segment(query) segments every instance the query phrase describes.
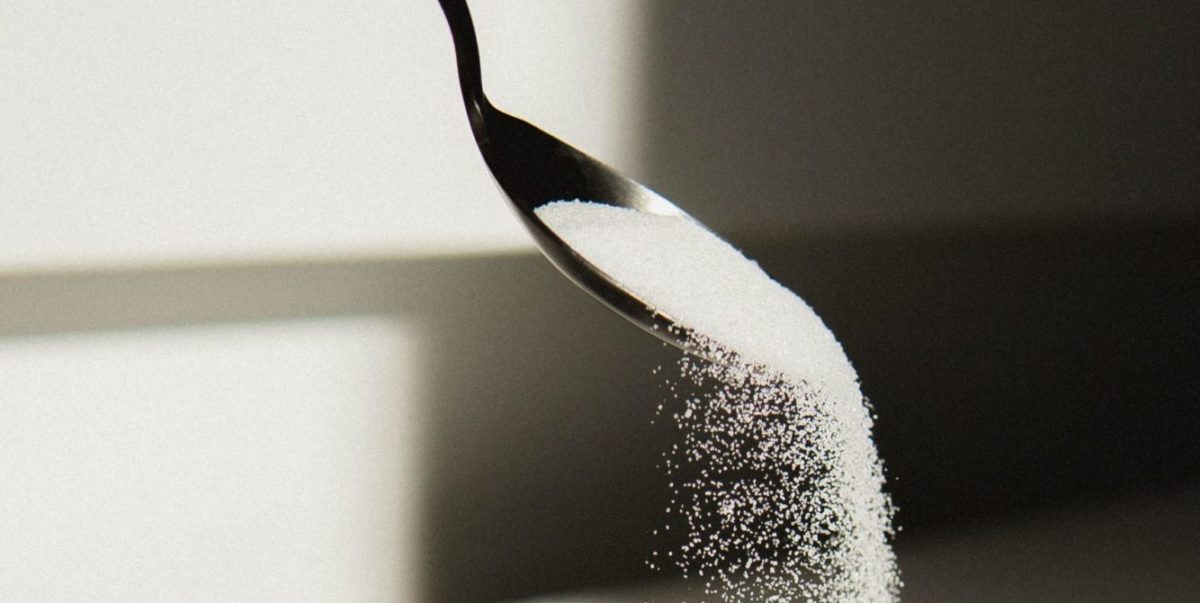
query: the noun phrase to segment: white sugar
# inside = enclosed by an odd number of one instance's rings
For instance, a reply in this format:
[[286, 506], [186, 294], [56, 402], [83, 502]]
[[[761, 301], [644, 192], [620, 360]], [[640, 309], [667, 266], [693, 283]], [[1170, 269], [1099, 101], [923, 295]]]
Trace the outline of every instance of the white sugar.
[[686, 358], [680, 363], [677, 385], [693, 388], [674, 417], [683, 442], [664, 455], [664, 465], [674, 484], [670, 526], [685, 533], [686, 543], [666, 554], [684, 573], [702, 577], [707, 591], [729, 602], [838, 601], [895, 601], [900, 586], [890, 543], [891, 506], [882, 489], [882, 472], [871, 437], [872, 418], [859, 389], [856, 374], [833, 334], [802, 299], [771, 279], [755, 263], [689, 218], [648, 214], [596, 203], [569, 201], [538, 207], [537, 216], [580, 255], [657, 311], [686, 328], [690, 344], [723, 361], [715, 363]]

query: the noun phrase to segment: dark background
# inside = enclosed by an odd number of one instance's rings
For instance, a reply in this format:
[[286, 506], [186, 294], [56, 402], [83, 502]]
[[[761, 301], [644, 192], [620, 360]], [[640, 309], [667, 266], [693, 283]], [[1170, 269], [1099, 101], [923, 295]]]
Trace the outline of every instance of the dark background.
[[[675, 0], [649, 3], [644, 135], [649, 147], [643, 164], [619, 166], [720, 231], [813, 305], [840, 337], [879, 413], [877, 439], [899, 508], [901, 565], [908, 545], [989, 525], [1028, 526], [1044, 514], [1086, 515], [1085, 510], [1194, 491], [1200, 482], [1200, 35], [1199, 5], [1187, 2], [759, 2]], [[578, 375], [546, 392], [530, 385], [529, 397], [561, 398], [559, 421], [542, 416], [548, 435], [531, 448], [524, 431], [509, 434], [512, 447], [480, 462], [512, 480], [472, 498], [440, 523], [461, 536], [444, 544], [446, 601], [508, 597], [644, 578], [645, 533], [660, 516], [662, 488], [649, 466], [666, 435], [646, 423], [657, 392], [646, 374], [658, 357], [634, 332], [627, 343], [602, 344], [614, 321], [593, 333], [574, 326], [557, 334], [581, 348], [551, 362], [557, 374]], [[1179, 549], [1141, 525], [1129, 537], [1078, 543], [1070, 554], [1111, 547], [1120, 567], [1082, 561], [1047, 579], [1092, 586], [1039, 590], [1046, 600], [1196, 600], [1200, 583], [1171, 559], [1200, 560], [1200, 546]], [[907, 566], [912, 600], [988, 600], [983, 592], [937, 588], [962, 576], [925, 574]], [[456, 575], [464, 557], [499, 572], [490, 590]], [[1063, 552], [1032, 547], [1012, 553], [1046, 565]], [[1171, 518], [1178, 531], [1200, 540], [1200, 519]], [[1000, 591], [996, 600], [1039, 599], [1030, 592]], [[490, 506], [493, 500], [512, 502], [503, 512]]]

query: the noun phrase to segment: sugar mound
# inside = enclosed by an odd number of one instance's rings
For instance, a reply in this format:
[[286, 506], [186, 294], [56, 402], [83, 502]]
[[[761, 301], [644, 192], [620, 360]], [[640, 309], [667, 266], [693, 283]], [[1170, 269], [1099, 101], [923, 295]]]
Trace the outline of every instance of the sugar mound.
[[663, 456], [674, 496], [663, 531], [683, 531], [684, 543], [664, 554], [656, 553], [649, 565], [675, 564], [685, 576], [703, 579], [705, 592], [727, 602], [756, 603], [859, 601], [897, 601], [900, 582], [891, 548], [893, 508], [883, 489], [883, 472], [871, 436], [873, 418], [859, 388], [856, 373], [832, 333], [803, 300], [773, 280], [753, 261], [688, 217], [655, 215], [592, 202], [562, 201], [536, 208], [537, 217], [589, 262], [683, 328], [682, 335], [711, 361], [685, 356], [670, 389], [685, 393], [674, 419], [682, 440]]

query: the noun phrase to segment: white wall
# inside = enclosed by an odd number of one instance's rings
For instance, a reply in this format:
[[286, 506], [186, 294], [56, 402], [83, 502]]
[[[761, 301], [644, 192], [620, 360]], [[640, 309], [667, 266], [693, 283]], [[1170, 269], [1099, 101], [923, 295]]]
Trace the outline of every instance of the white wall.
[[[0, 6], [0, 196], [0, 271], [357, 255], [453, 253], [529, 247], [529, 240], [500, 198], [472, 142], [458, 92], [450, 34], [436, 0], [374, 0], [351, 3], [316, 0], [289, 2], [164, 2], [12, 0]], [[638, 4], [632, 0], [615, 2], [478, 0], [474, 2], [488, 90], [499, 105], [569, 139], [599, 156], [620, 163], [634, 162], [637, 145], [631, 112], [638, 101]]]

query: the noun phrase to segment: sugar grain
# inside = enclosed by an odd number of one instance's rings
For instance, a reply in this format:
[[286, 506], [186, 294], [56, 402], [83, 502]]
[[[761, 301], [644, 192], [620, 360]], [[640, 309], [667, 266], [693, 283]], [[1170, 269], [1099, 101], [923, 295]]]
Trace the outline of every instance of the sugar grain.
[[680, 398], [671, 414], [681, 438], [663, 457], [673, 497], [661, 532], [681, 533], [682, 543], [651, 556], [652, 567], [673, 566], [702, 583], [706, 593], [728, 603], [784, 603], [849, 601], [888, 602], [897, 600], [900, 584], [891, 547], [893, 509], [883, 487], [883, 472], [871, 436], [873, 416], [859, 389], [857, 376], [838, 341], [806, 302], [765, 274], [757, 264], [688, 217], [654, 215], [587, 201], [562, 201], [537, 208], [538, 217], [589, 262], [683, 329], [682, 335], [710, 361], [686, 355], [668, 382]]

